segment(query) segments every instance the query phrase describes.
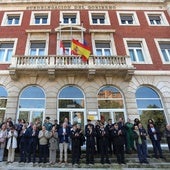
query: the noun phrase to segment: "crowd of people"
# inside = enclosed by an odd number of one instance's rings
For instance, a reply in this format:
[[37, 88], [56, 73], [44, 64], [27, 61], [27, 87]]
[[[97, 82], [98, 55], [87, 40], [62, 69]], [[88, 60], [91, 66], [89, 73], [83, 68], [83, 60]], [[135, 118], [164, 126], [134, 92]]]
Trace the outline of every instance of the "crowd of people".
[[[14, 124], [11, 118], [9, 118], [1, 124], [0, 133], [0, 161], [3, 161], [4, 157], [4, 151], [8, 150], [7, 151], [7, 163], [11, 163], [14, 162], [15, 156], [15, 152], [19, 152], [20, 156], [20, 162], [34, 162], [45, 163], [49, 161], [50, 164], [55, 164], [57, 160], [59, 164], [64, 163], [68, 164], [68, 155], [69, 149], [71, 149], [72, 159], [72, 164], [76, 165], [80, 164], [81, 154], [82, 150], [81, 148], [84, 144], [86, 147], [86, 164], [95, 164], [95, 154], [100, 155], [100, 160], [101, 164], [111, 164], [110, 158], [114, 155], [116, 156], [118, 164], [126, 164], [125, 158], [125, 154], [137, 153], [139, 161], [139, 163], [149, 163], [148, 160], [149, 155], [147, 145], [147, 138], [150, 138], [153, 148], [154, 157], [158, 159], [160, 158], [165, 159], [162, 152], [161, 143], [161, 135], [160, 130], [152, 119], [149, 118], [147, 128], [144, 128], [142, 124], [138, 118], [135, 118], [132, 122], [129, 118], [125, 123], [123, 118], [119, 118], [119, 121], [113, 124], [111, 119], [108, 120], [107, 124], [105, 124], [99, 120], [95, 122], [95, 123], [88, 119], [86, 127], [81, 127], [81, 125], [77, 123], [71, 124], [67, 118], [64, 118], [63, 122], [60, 125], [56, 119], [53, 124], [50, 121], [50, 117], [46, 117], [46, 118], [43, 124], [38, 120], [33, 123], [28, 123], [23, 119], [18, 121], [18, 123]], [[165, 128], [164, 134], [167, 140], [167, 142], [170, 152], [170, 125], [167, 125]]]

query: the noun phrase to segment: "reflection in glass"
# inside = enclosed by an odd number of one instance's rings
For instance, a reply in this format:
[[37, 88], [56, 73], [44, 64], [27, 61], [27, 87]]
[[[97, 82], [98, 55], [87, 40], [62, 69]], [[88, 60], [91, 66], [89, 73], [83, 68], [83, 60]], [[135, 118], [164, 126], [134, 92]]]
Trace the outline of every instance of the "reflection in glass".
[[34, 86], [30, 86], [25, 89], [23, 91], [20, 97], [21, 98], [45, 98], [45, 95], [41, 88]]
[[60, 99], [59, 102], [59, 108], [84, 108], [84, 100], [80, 99], [67, 99], [63, 100], [65, 99]]
[[138, 112], [140, 116], [141, 121], [143, 124], [145, 128], [147, 128], [148, 120], [149, 119], [153, 119], [158, 128], [163, 132], [166, 122], [163, 106], [161, 100], [159, 96], [155, 90], [149, 87], [141, 86], [136, 92], [136, 99], [138, 108]]
[[29, 122], [29, 111], [20, 111], [19, 114], [19, 119], [23, 119], [27, 122]]
[[102, 88], [99, 92], [98, 94], [98, 98], [122, 98], [122, 96], [120, 92], [119, 93], [118, 89], [115, 88], [110, 86], [109, 86]]
[[99, 108], [105, 109], [104, 108], [106, 109], [109, 108], [123, 108], [123, 100], [98, 100], [98, 104]]
[[156, 100], [152, 99], [147, 99], [143, 100], [137, 99], [137, 102], [138, 108], [154, 108], [152, 107], [156, 108], [154, 107], [158, 108], [162, 108], [162, 104], [160, 100], [161, 99], [154, 99]]
[[0, 98], [7, 98], [7, 93], [6, 89], [2, 86], [0, 86]]
[[98, 107], [101, 109], [109, 109], [114, 108], [112, 109], [117, 108], [124, 108], [124, 104], [123, 100], [122, 95], [118, 89], [114, 87], [110, 86], [105, 86], [107, 87], [104, 87], [99, 91], [98, 96]]
[[43, 99], [20, 99], [19, 104], [19, 108], [44, 108], [45, 106], [45, 100]]
[[84, 96], [81, 90], [76, 87], [72, 86], [68, 86], [70, 87], [66, 87], [63, 89], [62, 90], [59, 95], [59, 98], [84, 98]]
[[38, 121], [43, 122], [43, 112], [41, 111], [34, 111], [32, 114], [32, 122], [36, 122], [36, 120], [40, 120]]

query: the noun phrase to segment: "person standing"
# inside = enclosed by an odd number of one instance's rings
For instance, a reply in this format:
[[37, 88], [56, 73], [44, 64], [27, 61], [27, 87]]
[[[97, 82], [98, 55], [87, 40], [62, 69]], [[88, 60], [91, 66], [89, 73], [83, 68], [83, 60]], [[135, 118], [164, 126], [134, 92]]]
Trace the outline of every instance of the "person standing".
[[113, 140], [111, 134], [111, 132], [113, 129], [112, 119], [108, 119], [108, 125], [107, 123], [106, 128], [109, 134], [108, 135], [108, 147], [110, 155], [112, 155], [113, 151], [114, 153]]
[[[32, 162], [31, 161], [34, 163], [36, 162], [36, 154], [38, 143], [38, 137], [39, 131], [36, 125], [34, 124], [33, 126], [28, 129], [27, 129], [26, 133], [28, 137], [28, 162]], [[31, 154], [32, 156], [33, 159], [31, 160]]]
[[134, 126], [132, 122], [131, 124], [131, 120], [128, 118], [128, 120], [125, 124], [126, 138], [127, 147], [126, 148], [126, 153], [128, 154], [132, 153], [132, 150], [134, 150], [134, 143], [133, 132], [134, 134], [133, 130]]
[[15, 154], [15, 150], [17, 147], [17, 139], [18, 135], [17, 131], [16, 131], [14, 126], [12, 126], [9, 131], [7, 136], [8, 140], [7, 145], [8, 154], [7, 163], [13, 163]]
[[134, 128], [134, 135], [133, 133], [135, 141], [138, 155], [139, 161], [141, 163], [147, 163], [148, 165], [147, 156], [147, 152], [144, 139], [143, 136], [146, 134], [144, 134], [145, 132], [141, 130], [140, 131], [137, 125], [135, 125]]
[[114, 127], [112, 131], [112, 137], [114, 138], [113, 142], [114, 141], [115, 152], [117, 159], [118, 164], [125, 164], [124, 152], [125, 138], [125, 134], [123, 130], [123, 128], [122, 130], [120, 126], [120, 129], [117, 122], [116, 124], [115, 122]]
[[67, 127], [67, 123], [65, 121], [62, 126], [63, 127], [60, 127], [58, 132], [59, 142], [59, 149], [60, 153], [59, 164], [61, 164], [63, 160], [63, 150], [64, 152], [64, 160], [67, 165], [67, 163], [68, 151], [67, 153], [68, 148], [70, 133], [70, 128]]
[[6, 145], [7, 132], [6, 125], [4, 122], [1, 126], [0, 133], [0, 162], [4, 161], [3, 160], [5, 147]]
[[42, 130], [40, 131], [39, 132], [38, 139], [39, 137], [39, 163], [42, 163], [42, 158], [43, 160], [43, 162], [46, 163], [47, 161], [48, 146], [48, 139], [50, 138], [50, 134], [49, 131], [47, 131], [45, 126], [42, 126]]
[[[152, 142], [154, 154], [154, 157], [158, 159], [159, 158], [164, 158], [162, 154], [162, 149], [160, 143], [161, 139], [161, 135], [159, 129], [155, 127], [153, 123], [150, 123], [148, 128], [148, 132], [150, 139]], [[159, 152], [159, 156], [158, 154]]]
[[57, 130], [55, 126], [54, 125], [50, 133], [49, 146], [49, 160], [50, 164], [55, 164], [56, 162], [56, 152], [58, 148], [58, 134]]
[[110, 161], [108, 155], [108, 141], [109, 133], [107, 129], [108, 128], [104, 128], [104, 124], [102, 122], [100, 125], [100, 128], [98, 132], [99, 140], [100, 151], [101, 157], [101, 164], [107, 163], [110, 164]]
[[86, 164], [94, 164], [94, 160], [95, 146], [95, 139], [96, 133], [93, 125], [92, 124], [88, 124], [85, 131], [86, 141]]
[[79, 133], [82, 133], [80, 132], [79, 132], [77, 128], [77, 124], [74, 124], [72, 128], [70, 136], [72, 140], [72, 165], [75, 166], [73, 165], [77, 166], [79, 164], [80, 154], [80, 137], [81, 137]]
[[53, 125], [50, 121], [50, 117], [46, 117], [46, 119], [43, 125], [44, 126], [45, 126], [47, 131], [51, 131], [53, 126]]
[[165, 132], [166, 133], [164, 133], [166, 138], [169, 150], [170, 153], [170, 125], [166, 125]]
[[26, 125], [23, 125], [22, 128], [22, 130], [21, 130], [19, 135], [20, 139], [19, 143], [20, 151], [20, 162], [26, 162], [27, 154], [28, 143], [28, 139], [26, 135], [26, 127], [27, 129]]

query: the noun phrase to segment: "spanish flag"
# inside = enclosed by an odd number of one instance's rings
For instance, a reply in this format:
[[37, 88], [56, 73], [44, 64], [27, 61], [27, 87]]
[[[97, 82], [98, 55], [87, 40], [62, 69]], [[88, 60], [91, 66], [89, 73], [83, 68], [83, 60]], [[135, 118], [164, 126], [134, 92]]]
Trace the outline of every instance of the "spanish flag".
[[91, 53], [91, 51], [89, 47], [79, 42], [78, 40], [72, 39], [71, 46], [71, 54], [76, 55], [81, 55], [83, 59], [84, 60], [88, 60], [89, 57]]

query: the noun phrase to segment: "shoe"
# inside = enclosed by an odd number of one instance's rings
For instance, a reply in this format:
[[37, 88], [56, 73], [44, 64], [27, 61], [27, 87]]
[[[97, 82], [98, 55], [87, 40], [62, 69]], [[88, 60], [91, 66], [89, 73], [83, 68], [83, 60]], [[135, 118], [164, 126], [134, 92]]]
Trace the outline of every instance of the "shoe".
[[150, 164], [149, 163], [149, 162], [147, 160], [142, 163]]
[[123, 162], [120, 163], [125, 164], [127, 163], [123, 161]]

